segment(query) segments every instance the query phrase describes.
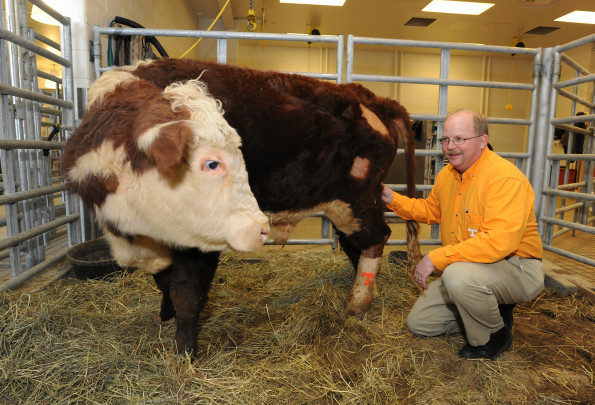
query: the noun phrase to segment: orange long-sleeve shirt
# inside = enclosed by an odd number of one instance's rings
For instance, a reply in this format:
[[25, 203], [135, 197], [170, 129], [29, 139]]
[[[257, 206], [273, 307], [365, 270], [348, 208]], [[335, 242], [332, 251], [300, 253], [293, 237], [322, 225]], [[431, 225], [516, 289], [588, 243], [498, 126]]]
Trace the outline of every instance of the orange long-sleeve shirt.
[[448, 165], [438, 173], [435, 184], [427, 199], [412, 199], [395, 193], [391, 203], [386, 205], [402, 218], [429, 224], [441, 223], [441, 233], [442, 247], [429, 252], [431, 260], [438, 270], [443, 270], [450, 264], [457, 262], [469, 262], [490, 263], [515, 255], [524, 258], [542, 258], [543, 250], [537, 227], [534, 209], [534, 193], [529, 182], [522, 172], [512, 164], [486, 148], [478, 160], [461, 176], [452, 166]]

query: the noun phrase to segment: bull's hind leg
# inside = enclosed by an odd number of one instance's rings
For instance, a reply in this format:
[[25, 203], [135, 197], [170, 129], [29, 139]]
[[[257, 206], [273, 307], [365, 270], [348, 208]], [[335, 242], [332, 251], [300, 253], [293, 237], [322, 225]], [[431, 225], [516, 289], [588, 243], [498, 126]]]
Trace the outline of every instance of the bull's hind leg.
[[174, 322], [175, 312], [174, 305], [171, 299], [170, 291], [171, 285], [171, 266], [160, 272], [152, 275], [157, 286], [162, 293], [162, 298], [160, 314], [160, 319], [163, 324], [169, 324]]
[[218, 264], [220, 252], [214, 252], [204, 253], [195, 248], [186, 250], [174, 250], [173, 258], [170, 293], [176, 315], [177, 328], [175, 336], [177, 353], [188, 353], [196, 357], [196, 343], [198, 332], [198, 322], [199, 316], [207, 300], [212, 280]]

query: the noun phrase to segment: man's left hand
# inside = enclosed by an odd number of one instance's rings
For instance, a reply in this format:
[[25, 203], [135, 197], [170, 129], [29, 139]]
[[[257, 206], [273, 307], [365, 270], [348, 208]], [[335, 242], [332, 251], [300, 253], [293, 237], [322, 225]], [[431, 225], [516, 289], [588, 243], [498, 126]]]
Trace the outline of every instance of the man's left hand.
[[414, 273], [414, 277], [416, 282], [420, 287], [424, 289], [428, 289], [426, 282], [427, 278], [434, 272], [436, 268], [430, 259], [429, 254], [426, 254], [422, 259], [417, 265]]

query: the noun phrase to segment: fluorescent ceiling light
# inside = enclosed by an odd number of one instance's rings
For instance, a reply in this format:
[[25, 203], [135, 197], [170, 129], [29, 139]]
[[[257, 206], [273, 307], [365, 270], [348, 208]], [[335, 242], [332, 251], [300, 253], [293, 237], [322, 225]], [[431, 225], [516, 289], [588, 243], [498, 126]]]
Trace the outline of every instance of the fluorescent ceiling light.
[[434, 0], [421, 10], [424, 12], [433, 12], [446, 13], [459, 14], [478, 15], [482, 13], [493, 6], [494, 6], [494, 3], [482, 3], [476, 2], [456, 1]]
[[577, 10], [558, 18], [554, 21], [569, 22], [580, 23], [591, 24], [595, 24], [595, 12], [583, 11]]
[[280, 0], [280, 3], [304, 4], [311, 5], [316, 5], [337, 6], [343, 6], [346, 0]]

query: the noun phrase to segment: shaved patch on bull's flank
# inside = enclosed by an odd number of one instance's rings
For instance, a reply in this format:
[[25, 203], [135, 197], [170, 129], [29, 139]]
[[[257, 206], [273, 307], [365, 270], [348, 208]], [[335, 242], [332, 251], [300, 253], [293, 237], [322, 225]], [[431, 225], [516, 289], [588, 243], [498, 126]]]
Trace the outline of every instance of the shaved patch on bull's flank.
[[373, 129], [377, 131], [384, 136], [390, 137], [388, 129], [375, 113], [362, 104], [359, 105], [362, 111], [362, 115]]
[[367, 176], [369, 171], [370, 163], [369, 159], [356, 156], [353, 163], [350, 173], [351, 176], [357, 179], [365, 179]]
[[340, 200], [335, 200], [327, 203], [320, 204], [308, 210], [294, 211], [282, 211], [274, 213], [267, 212], [270, 218], [271, 226], [278, 230], [279, 234], [278, 239], [283, 238], [287, 241], [290, 233], [294, 226], [300, 221], [311, 216], [316, 212], [322, 211], [326, 215], [336, 228], [348, 235], [361, 229], [361, 225], [360, 220], [355, 218], [349, 204]]

